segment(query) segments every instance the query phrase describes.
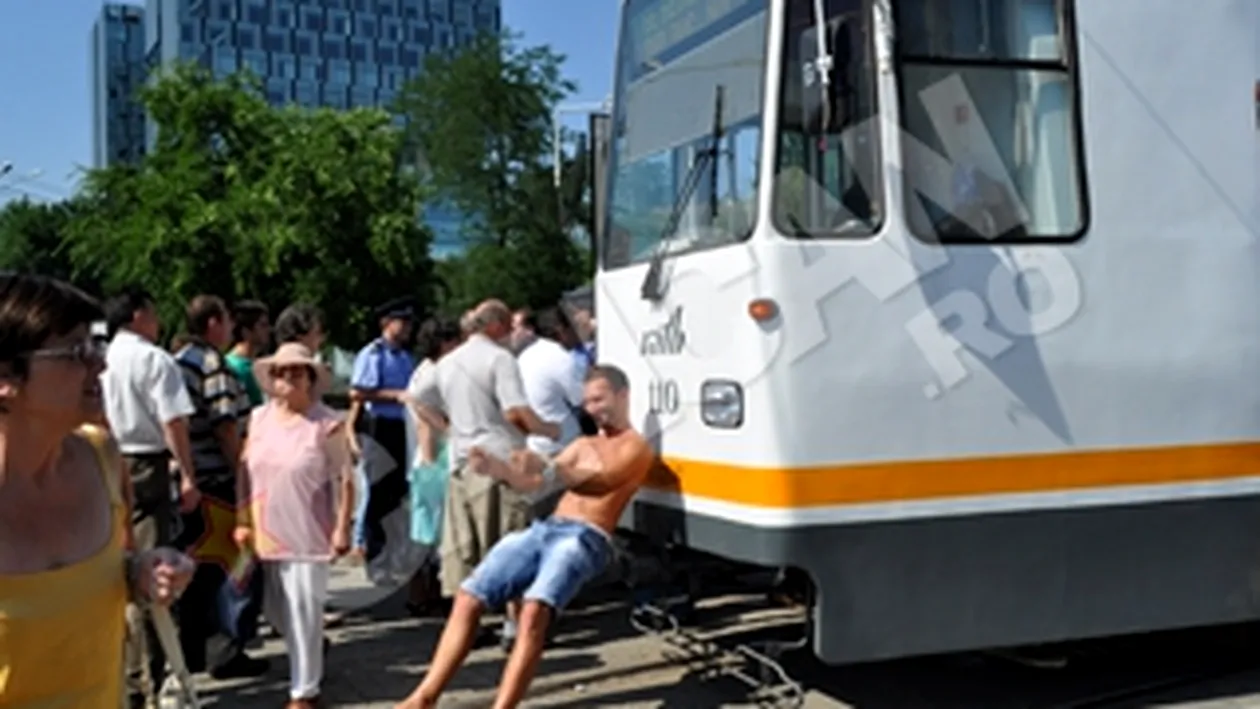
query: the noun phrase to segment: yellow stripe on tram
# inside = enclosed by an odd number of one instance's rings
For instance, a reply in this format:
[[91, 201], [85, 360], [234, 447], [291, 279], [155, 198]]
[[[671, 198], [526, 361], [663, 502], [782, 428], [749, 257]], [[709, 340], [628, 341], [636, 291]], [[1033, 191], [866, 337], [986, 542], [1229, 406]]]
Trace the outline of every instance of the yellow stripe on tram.
[[839, 464], [809, 467], [752, 467], [666, 456], [648, 481], [649, 488], [738, 504], [779, 508], [804, 508], [848, 504], [895, 502], [1005, 494], [1056, 492], [1124, 486], [1212, 482], [1260, 475], [1260, 442], [1036, 454], [863, 464]]

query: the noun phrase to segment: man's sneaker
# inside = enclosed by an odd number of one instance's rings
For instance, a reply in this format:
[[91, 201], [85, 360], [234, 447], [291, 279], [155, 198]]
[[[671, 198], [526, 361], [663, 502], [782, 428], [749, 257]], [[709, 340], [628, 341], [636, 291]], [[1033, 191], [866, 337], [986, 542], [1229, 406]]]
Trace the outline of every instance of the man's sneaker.
[[[512, 651], [515, 643], [517, 633], [517, 629], [515, 623], [505, 622], [503, 626], [498, 632], [498, 639], [501, 650], [509, 655]], [[544, 647], [549, 648], [554, 644], [555, 636], [555, 623], [553, 622], [548, 626], [544, 640]]]
[[261, 658], [253, 658], [242, 652], [235, 655], [225, 663], [211, 669], [210, 676], [217, 680], [260, 677], [270, 669], [270, 662]]
[[510, 620], [505, 620], [499, 634], [499, 642], [501, 649], [505, 652], [510, 653], [514, 645], [516, 637], [517, 626], [515, 622]]

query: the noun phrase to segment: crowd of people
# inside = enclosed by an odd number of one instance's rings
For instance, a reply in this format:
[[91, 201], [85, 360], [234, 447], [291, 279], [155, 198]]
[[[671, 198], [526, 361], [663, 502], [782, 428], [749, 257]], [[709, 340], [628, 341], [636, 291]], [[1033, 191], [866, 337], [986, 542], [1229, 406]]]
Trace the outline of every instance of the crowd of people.
[[[414, 326], [415, 311], [405, 299], [378, 308], [380, 335], [356, 353], [347, 413], [325, 404], [332, 377], [321, 357], [325, 327], [318, 307], [295, 303], [272, 320], [265, 304], [200, 295], [187, 304], [183, 334], [164, 350], [154, 297], [140, 288], [126, 289], [103, 304], [65, 284], [32, 276], [4, 275], [0, 281], [0, 703], [68, 699], [76, 706], [105, 706], [84, 697], [129, 696], [133, 706], [154, 703], [169, 667], [147, 609], [152, 602], [175, 605], [181, 655], [190, 669], [219, 678], [260, 676], [270, 664], [246, 652], [263, 618], [284, 640], [289, 655], [289, 707], [315, 707], [323, 678], [330, 564], [338, 557], [361, 558], [368, 568], [393, 543], [420, 549], [422, 561], [411, 575], [407, 608], [416, 615], [450, 613], [425, 681], [400, 706], [431, 707], [472, 646], [497, 639], [510, 654], [496, 706], [517, 706], [530, 681], [551, 619], [611, 558], [614, 525], [651, 465], [650, 448], [629, 424], [629, 385], [623, 371], [595, 360], [591, 314], [558, 307], [535, 313], [488, 299], [455, 322], [436, 317]], [[94, 672], [72, 686], [55, 683], [51, 667], [93, 661]], [[503, 606], [508, 620], [497, 631], [480, 629], [483, 612]], [[397, 513], [410, 518], [402, 539], [385, 521]], [[123, 671], [122, 617], [126, 619], [128, 663]], [[31, 595], [49, 595], [32, 607]]]

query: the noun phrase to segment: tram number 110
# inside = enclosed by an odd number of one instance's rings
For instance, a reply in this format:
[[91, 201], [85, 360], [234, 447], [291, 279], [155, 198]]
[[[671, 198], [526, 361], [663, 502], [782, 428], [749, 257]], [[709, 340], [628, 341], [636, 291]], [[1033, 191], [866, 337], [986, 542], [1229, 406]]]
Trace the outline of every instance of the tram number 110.
[[680, 409], [680, 397], [678, 383], [674, 380], [654, 380], [649, 383], [648, 397], [649, 401], [649, 411], [655, 413], [674, 414]]

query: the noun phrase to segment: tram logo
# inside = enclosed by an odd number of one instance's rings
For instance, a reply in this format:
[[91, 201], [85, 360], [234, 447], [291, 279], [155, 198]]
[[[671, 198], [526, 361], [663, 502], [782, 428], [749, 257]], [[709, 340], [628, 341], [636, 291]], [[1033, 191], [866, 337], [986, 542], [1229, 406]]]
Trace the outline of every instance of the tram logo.
[[645, 356], [678, 355], [683, 352], [686, 344], [686, 334], [683, 328], [682, 321], [683, 307], [678, 305], [673, 311], [666, 322], [660, 326], [643, 332], [640, 339], [640, 353]]

